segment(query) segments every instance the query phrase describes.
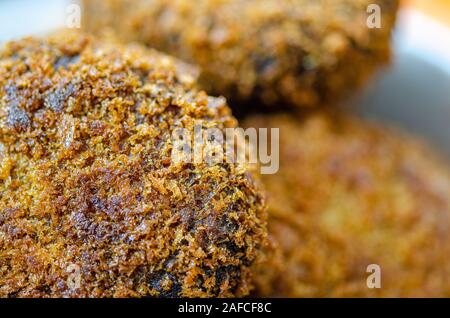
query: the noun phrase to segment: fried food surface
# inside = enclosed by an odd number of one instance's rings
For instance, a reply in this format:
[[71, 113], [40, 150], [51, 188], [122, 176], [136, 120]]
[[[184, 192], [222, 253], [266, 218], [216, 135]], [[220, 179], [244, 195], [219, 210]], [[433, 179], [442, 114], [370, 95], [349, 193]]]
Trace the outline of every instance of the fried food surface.
[[[285, 114], [273, 117], [255, 116], [244, 124], [249, 127], [269, 127], [280, 128], [280, 169], [278, 174], [262, 176], [268, 191], [269, 219], [269, 236], [276, 248], [261, 268], [257, 280], [258, 296], [307, 297], [441, 297], [450, 295], [450, 262], [448, 257], [450, 250], [450, 174], [447, 165], [414, 138], [343, 115], [317, 114], [303, 120], [295, 119]], [[380, 265], [381, 289], [369, 289], [366, 283], [376, 282], [371, 268], [366, 272], [370, 264]]]
[[[398, 0], [320, 0], [151, 0], [84, 0], [84, 17], [86, 29], [99, 33], [108, 28], [125, 41], [139, 41], [200, 66], [202, 70], [201, 83], [206, 90], [215, 94], [221, 94], [244, 107], [249, 104], [238, 103], [252, 100], [274, 107], [282, 103], [302, 107], [308, 107], [330, 102], [334, 103], [336, 98], [351, 92], [371, 74], [377, 66], [388, 61], [390, 53], [389, 45], [390, 33], [394, 23]], [[368, 11], [368, 5], [378, 4], [381, 9], [381, 28], [370, 29], [366, 24], [372, 11]]]
[[221, 129], [236, 126], [224, 99], [210, 97], [195, 88], [195, 79], [190, 67], [162, 54], [136, 46], [119, 46], [77, 33], [62, 33], [43, 39], [30, 38], [6, 44], [0, 54], [0, 297], [113, 297], [146, 296], [175, 297], [246, 296], [251, 286], [249, 268], [257, 257], [265, 234], [265, 215], [263, 200], [248, 166], [229, 163], [210, 165], [204, 163], [176, 164], [171, 162], [171, 132], [177, 127], [191, 128], [195, 120], [201, 120], [206, 126]]

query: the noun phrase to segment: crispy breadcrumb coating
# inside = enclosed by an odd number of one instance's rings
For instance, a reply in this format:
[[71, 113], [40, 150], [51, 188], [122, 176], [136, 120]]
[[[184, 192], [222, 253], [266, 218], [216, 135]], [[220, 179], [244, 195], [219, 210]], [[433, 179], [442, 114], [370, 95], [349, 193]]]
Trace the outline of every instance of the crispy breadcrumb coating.
[[[398, 5], [398, 0], [182, 0], [84, 0], [84, 24], [87, 29], [94, 32], [112, 31], [121, 39], [127, 41], [139, 41], [200, 66], [202, 71], [200, 82], [208, 92], [223, 95], [243, 108], [253, 105], [269, 105], [273, 107], [288, 104], [300, 107], [309, 107], [331, 102], [351, 92], [367, 78], [379, 65], [388, 62], [390, 53], [389, 41]], [[381, 7], [381, 28], [369, 28], [366, 21], [373, 22], [371, 15], [375, 12], [367, 6], [377, 4]], [[252, 99], [254, 103], [241, 103]]]
[[[280, 127], [280, 169], [278, 175], [264, 175], [264, 183], [268, 190], [269, 220], [269, 237], [276, 248], [260, 270], [257, 282], [259, 296], [303, 297], [442, 297], [450, 295], [450, 172], [444, 160], [437, 158], [434, 153], [413, 138], [384, 127], [380, 127], [345, 115], [316, 114], [303, 120], [295, 119], [292, 115], [256, 116], [246, 121], [245, 125], [251, 127]], [[369, 264], [378, 264], [381, 270], [381, 289], [369, 289], [365, 282], [374, 283], [373, 268], [366, 271]]]
[[[177, 127], [190, 128], [195, 120], [202, 120], [205, 126], [221, 129], [237, 125], [223, 98], [213, 98], [196, 89], [191, 67], [162, 54], [137, 46], [121, 46], [72, 32], [56, 34], [43, 39], [29, 38], [6, 44], [0, 54], [0, 297], [122, 297], [149, 296], [172, 297], [246, 296], [251, 288], [250, 268], [257, 257], [266, 234], [263, 201], [249, 166], [225, 162], [216, 166], [204, 163], [176, 164], [171, 162], [171, 132]], [[81, 280], [77, 286], [77, 272]]]

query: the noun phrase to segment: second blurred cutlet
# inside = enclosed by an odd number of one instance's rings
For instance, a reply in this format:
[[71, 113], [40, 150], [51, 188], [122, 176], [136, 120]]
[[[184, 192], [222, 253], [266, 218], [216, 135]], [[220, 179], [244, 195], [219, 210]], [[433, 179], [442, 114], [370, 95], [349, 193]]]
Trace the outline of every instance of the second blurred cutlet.
[[[292, 115], [256, 116], [247, 120], [245, 125], [249, 127], [271, 127], [280, 129], [280, 169], [277, 174], [262, 176], [268, 191], [269, 219], [269, 232], [272, 241], [278, 245], [274, 253], [261, 268], [257, 280], [259, 296], [304, 297], [417, 297], [448, 297], [450, 290], [450, 193], [450, 173], [448, 167], [427, 148], [413, 138], [402, 135], [385, 127], [375, 126], [347, 115], [320, 113], [304, 119], [295, 119]], [[374, 268], [368, 265], [379, 265], [381, 288], [369, 288], [367, 281]]]
[[[110, 29], [124, 41], [139, 41], [200, 66], [202, 70], [201, 83], [208, 92], [218, 95], [223, 95], [243, 109], [252, 104], [240, 103], [251, 99], [258, 102], [253, 104], [277, 106], [281, 104], [302, 107], [310, 107], [334, 101], [338, 98], [351, 92], [369, 76], [378, 66], [387, 62], [390, 54], [390, 34], [393, 26], [398, 5], [398, 0], [197, 0], [84, 0], [84, 21], [88, 31], [101, 32]], [[368, 8], [371, 4], [379, 5], [381, 29], [367, 27]]]

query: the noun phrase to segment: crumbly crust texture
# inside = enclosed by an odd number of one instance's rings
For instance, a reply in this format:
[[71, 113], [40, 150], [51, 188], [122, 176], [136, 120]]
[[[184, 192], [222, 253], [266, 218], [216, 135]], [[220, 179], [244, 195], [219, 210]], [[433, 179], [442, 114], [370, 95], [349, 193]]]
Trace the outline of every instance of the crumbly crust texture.
[[[447, 162], [438, 158], [419, 141], [388, 128], [374, 125], [346, 115], [321, 113], [300, 120], [291, 115], [265, 116], [254, 116], [244, 124], [251, 127], [280, 127], [280, 169], [278, 174], [262, 176], [268, 191], [269, 219], [269, 236], [273, 246], [257, 276], [258, 296], [305, 297], [444, 297], [450, 295], [450, 262], [448, 257], [450, 250], [450, 175]], [[379, 265], [381, 270], [381, 289], [369, 289], [366, 281], [373, 282], [373, 268], [366, 272], [369, 264]]]
[[[389, 60], [390, 50], [390, 35], [398, 5], [398, 0], [195, 0], [85, 0], [83, 20], [86, 28], [94, 32], [102, 32], [109, 29], [121, 39], [127, 41], [139, 41], [200, 66], [202, 70], [200, 82], [208, 92], [223, 95], [240, 107], [246, 108], [251, 105], [278, 107], [284, 105], [307, 107], [333, 103], [342, 96], [350, 93], [373, 73], [376, 68]], [[381, 28], [369, 28], [366, 23], [372, 11], [368, 11], [368, 5], [378, 4], [381, 9]], [[241, 103], [251, 100], [255, 103]]]
[[[246, 296], [251, 288], [250, 268], [257, 257], [266, 233], [264, 204], [250, 167], [226, 162], [215, 166], [204, 163], [176, 164], [171, 162], [171, 133], [176, 127], [191, 128], [196, 120], [202, 120], [205, 126], [221, 129], [237, 125], [224, 99], [211, 97], [195, 88], [195, 74], [191, 67], [163, 54], [137, 46], [122, 46], [81, 34], [63, 32], [43, 39], [29, 38], [6, 44], [0, 52], [0, 296], [5, 297], [211, 297]], [[75, 285], [77, 270], [80, 274], [80, 286]]]

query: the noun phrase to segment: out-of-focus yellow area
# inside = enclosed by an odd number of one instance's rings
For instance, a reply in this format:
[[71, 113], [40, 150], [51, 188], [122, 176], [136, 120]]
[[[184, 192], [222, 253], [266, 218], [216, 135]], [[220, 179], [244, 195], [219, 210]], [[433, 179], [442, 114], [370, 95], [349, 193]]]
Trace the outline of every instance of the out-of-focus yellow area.
[[412, 7], [421, 11], [435, 18], [440, 21], [445, 23], [450, 26], [450, 0], [403, 0], [403, 5], [406, 6]]

